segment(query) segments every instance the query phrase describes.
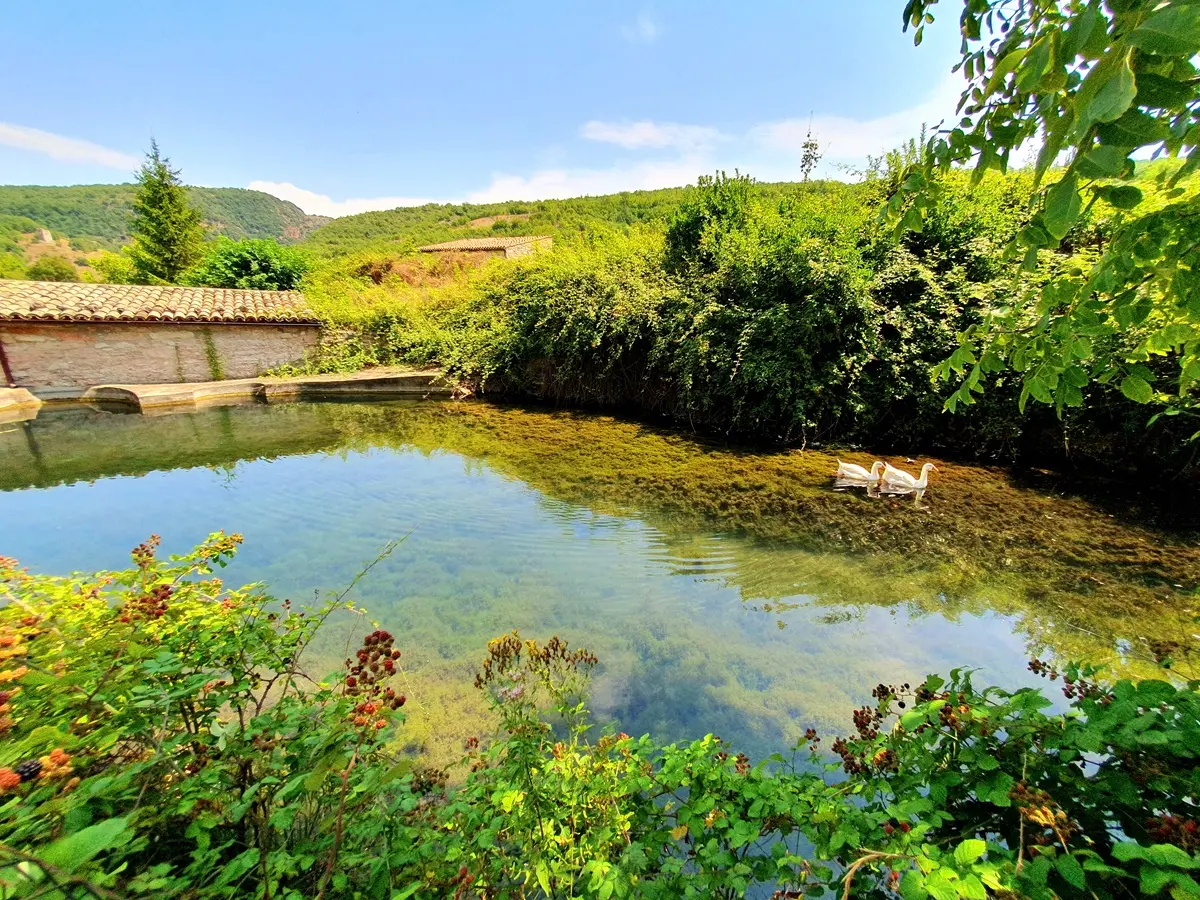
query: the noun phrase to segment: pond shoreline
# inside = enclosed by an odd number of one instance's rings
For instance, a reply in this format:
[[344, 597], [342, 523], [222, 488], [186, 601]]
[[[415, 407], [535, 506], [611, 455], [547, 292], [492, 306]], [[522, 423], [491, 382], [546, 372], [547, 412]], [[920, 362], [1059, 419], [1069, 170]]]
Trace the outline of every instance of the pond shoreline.
[[34, 417], [43, 403], [90, 403], [126, 405], [144, 412], [168, 411], [249, 401], [274, 402], [335, 398], [362, 400], [406, 398], [451, 398], [461, 393], [456, 385], [447, 379], [440, 368], [389, 366], [344, 373], [295, 376], [274, 376], [187, 383], [141, 384], [106, 384], [84, 388], [50, 389], [34, 391], [19, 388], [0, 391], [0, 421], [20, 420]]

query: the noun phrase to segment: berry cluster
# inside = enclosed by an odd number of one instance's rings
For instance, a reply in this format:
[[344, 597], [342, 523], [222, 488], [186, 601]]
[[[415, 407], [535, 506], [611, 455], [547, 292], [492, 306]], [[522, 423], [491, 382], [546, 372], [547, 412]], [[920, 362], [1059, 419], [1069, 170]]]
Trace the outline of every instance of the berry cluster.
[[145, 571], [154, 563], [157, 549], [161, 542], [161, 537], [157, 534], [152, 534], [146, 541], [133, 548], [131, 555], [134, 563], [141, 569]]
[[346, 695], [362, 699], [353, 709], [353, 724], [358, 728], [378, 731], [386, 727], [388, 721], [381, 715], [388, 711], [399, 709], [406, 701], [405, 695], [398, 695], [392, 687], [385, 682], [396, 673], [396, 662], [401, 656], [400, 650], [393, 648], [394, 638], [390, 633], [379, 628], [364, 638], [363, 645], [356, 653], [355, 659], [347, 659], [345, 663], [348, 673], [344, 682]]
[[0, 768], [0, 796], [23, 784], [39, 779], [48, 780], [63, 777], [72, 772], [71, 758], [62, 748], [57, 748], [38, 759], [27, 760], [11, 768]]
[[911, 831], [911, 824], [906, 821], [901, 821], [893, 817], [888, 820], [881, 826], [884, 833], [889, 836], [893, 835], [897, 831], [907, 833]]
[[159, 584], [147, 592], [127, 601], [117, 608], [118, 620], [123, 623], [129, 623], [151, 621], [162, 617], [168, 609], [168, 601], [174, 592], [173, 586], [169, 584]]
[[[1113, 698], [1104, 688], [1094, 682], [1064, 676], [1062, 692], [1067, 699], [1088, 699], [1095, 700], [1106, 706], [1111, 705]], [[1052, 681], [1058, 681], [1060, 674], [1056, 667], [1035, 657], [1029, 661], [1028, 667], [1031, 672]]]
[[463, 900], [467, 896], [467, 892], [475, 879], [468, 871], [467, 866], [460, 866], [457, 877], [451, 880], [451, 885], [455, 887], [455, 891], [453, 895], [454, 900]]
[[15, 723], [11, 715], [12, 709], [10, 702], [13, 696], [20, 691], [19, 687], [11, 690], [0, 690], [0, 736], [4, 735], [12, 728]]
[[[0, 665], [23, 659], [27, 654], [26, 635], [8, 628], [2, 628], [0, 632]], [[16, 665], [13, 669], [5, 668], [0, 671], [0, 683], [8, 683], [21, 678], [29, 671], [25, 665]], [[21, 624], [30, 629], [37, 624], [38, 618], [30, 616], [24, 619]], [[9, 699], [16, 691], [6, 692]], [[6, 710], [0, 710], [0, 714], [8, 712]], [[7, 698], [2, 705], [7, 706]], [[10, 721], [7, 727], [12, 727]]]
[[480, 689], [502, 677], [508, 679], [523, 666], [527, 665], [531, 671], [547, 675], [554, 669], [573, 671], [589, 669], [598, 663], [597, 657], [587, 649], [570, 650], [567, 642], [554, 635], [543, 647], [533, 640], [522, 641], [517, 631], [488, 642], [488, 655], [475, 679], [475, 688]]
[[1030, 840], [1034, 845], [1045, 846], [1056, 842], [1065, 845], [1070, 837], [1079, 830], [1079, 826], [1070, 820], [1066, 813], [1047, 792], [1034, 788], [1030, 788], [1025, 782], [1020, 782], [1008, 793], [1023, 820], [1041, 830], [1032, 834]]
[[1200, 848], [1200, 826], [1195, 819], [1181, 817], [1169, 814], [1148, 818], [1145, 823], [1148, 835], [1156, 842], [1173, 844], [1188, 852], [1192, 852]]
[[892, 700], [896, 700], [899, 708], [906, 708], [906, 701], [900, 696], [909, 694], [911, 690], [910, 684], [906, 682], [899, 686], [879, 684], [872, 690], [872, 697], [876, 699], [882, 707]]

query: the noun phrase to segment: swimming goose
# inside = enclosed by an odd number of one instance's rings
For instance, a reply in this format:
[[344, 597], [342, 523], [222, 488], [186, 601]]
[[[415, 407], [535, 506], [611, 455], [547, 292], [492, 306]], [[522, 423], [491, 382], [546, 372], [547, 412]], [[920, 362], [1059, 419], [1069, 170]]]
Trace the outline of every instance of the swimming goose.
[[863, 467], [852, 463], [844, 463], [839, 458], [836, 477], [844, 479], [874, 483], [878, 481], [880, 470], [886, 465], [881, 461], [875, 461], [869, 471]]
[[916, 490], [924, 490], [928, 484], [928, 476], [931, 471], [938, 472], [937, 467], [931, 463], [926, 463], [922, 468], [919, 478], [885, 463], [881, 483], [885, 485], [891, 485]]

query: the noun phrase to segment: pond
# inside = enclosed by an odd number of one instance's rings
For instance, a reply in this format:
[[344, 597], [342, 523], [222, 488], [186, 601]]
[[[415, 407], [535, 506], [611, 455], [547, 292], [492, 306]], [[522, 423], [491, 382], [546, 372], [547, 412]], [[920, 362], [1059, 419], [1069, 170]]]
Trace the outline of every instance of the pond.
[[[970, 665], [986, 680], [1011, 687], [1038, 682], [1026, 669], [1029, 656], [1094, 659], [1137, 674], [1194, 634], [1200, 561], [1194, 506], [1172, 519], [1114, 498], [1079, 497], [1050, 475], [943, 463], [922, 501], [831, 490], [834, 456], [818, 451], [756, 451], [709, 444], [694, 437], [605, 416], [465, 402], [250, 405], [149, 417], [84, 408], [44, 409], [34, 421], [0, 426], [0, 552], [39, 572], [124, 568], [130, 548], [157, 531], [167, 552], [182, 552], [218, 528], [245, 534], [244, 548], [223, 577], [230, 582], [264, 581], [275, 596], [304, 600], [345, 587], [393, 539], [403, 542], [367, 574], [351, 595], [403, 648], [408, 748], [442, 761], [490, 725], [471, 680], [489, 639], [512, 628], [539, 639], [559, 635], [600, 655], [592, 705], [600, 720], [669, 740], [716, 733], [756, 756], [790, 748], [806, 727], [845, 733], [852, 708], [868, 700], [875, 683], [916, 681], [929, 672]], [[347, 617], [332, 624], [311, 664], [329, 672], [368, 622]], [[848, 453], [844, 458], [869, 465], [872, 457]]]

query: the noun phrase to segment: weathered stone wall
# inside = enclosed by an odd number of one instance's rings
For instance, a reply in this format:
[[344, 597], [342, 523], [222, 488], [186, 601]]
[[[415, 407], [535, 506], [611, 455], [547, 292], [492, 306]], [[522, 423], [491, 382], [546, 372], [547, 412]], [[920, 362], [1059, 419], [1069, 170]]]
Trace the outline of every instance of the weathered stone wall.
[[508, 247], [504, 252], [505, 257], [510, 259], [520, 257], [532, 253], [537, 249], [548, 249], [552, 246], [553, 242], [551, 238], [540, 238], [532, 242]]
[[84, 388], [100, 384], [137, 384], [190, 382], [257, 376], [272, 367], [301, 360], [318, 342], [320, 328], [310, 325], [272, 324], [208, 325], [187, 323], [171, 324], [105, 324], [0, 322], [0, 337], [17, 385], [38, 392], [52, 392], [56, 389]]

